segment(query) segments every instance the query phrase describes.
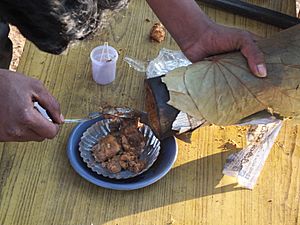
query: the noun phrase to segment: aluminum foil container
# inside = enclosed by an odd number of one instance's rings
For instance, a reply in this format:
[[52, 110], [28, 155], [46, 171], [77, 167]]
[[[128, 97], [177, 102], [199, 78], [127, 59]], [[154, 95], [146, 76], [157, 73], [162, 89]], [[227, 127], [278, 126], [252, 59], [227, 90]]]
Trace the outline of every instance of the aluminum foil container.
[[144, 124], [139, 130], [143, 134], [146, 139], [146, 144], [140, 156], [140, 160], [145, 160], [146, 164], [145, 168], [139, 173], [135, 173], [128, 170], [122, 170], [118, 173], [113, 173], [104, 167], [102, 167], [101, 163], [97, 162], [94, 157], [92, 153], [92, 148], [99, 142], [99, 138], [103, 137], [107, 135], [111, 132], [110, 129], [110, 123], [114, 120], [110, 119], [104, 119], [94, 124], [94, 125], [89, 128], [84, 132], [79, 145], [80, 156], [84, 159], [83, 160], [91, 170], [102, 176], [111, 178], [116, 179], [125, 179], [129, 178], [134, 177], [148, 170], [153, 164], [156, 160], [159, 154], [160, 150], [160, 141], [156, 137], [150, 127]]

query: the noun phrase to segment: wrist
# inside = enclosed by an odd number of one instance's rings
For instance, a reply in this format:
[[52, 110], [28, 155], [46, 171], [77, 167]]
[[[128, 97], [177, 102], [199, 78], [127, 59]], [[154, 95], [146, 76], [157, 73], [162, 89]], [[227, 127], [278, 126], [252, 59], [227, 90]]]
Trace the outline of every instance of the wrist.
[[180, 47], [182, 51], [185, 55], [190, 61], [195, 62], [200, 60], [207, 56], [209, 53], [210, 46], [214, 36], [218, 36], [218, 26], [220, 26], [212, 21], [210, 21], [202, 29], [195, 32], [191, 32], [191, 36], [187, 39], [185, 43], [182, 43]]
[[197, 26], [197, 22], [194, 26], [191, 26], [191, 28], [187, 28], [190, 30], [184, 34], [186, 35], [181, 35], [181, 37], [176, 38], [176, 35], [174, 38], [177, 43], [183, 52], [184, 51], [188, 51], [191, 47], [197, 43], [199, 43], [199, 39], [200, 40], [204, 39], [204, 37], [211, 28], [213, 26], [214, 22], [210, 20], [209, 20], [204, 24], [202, 20], [202, 26]]

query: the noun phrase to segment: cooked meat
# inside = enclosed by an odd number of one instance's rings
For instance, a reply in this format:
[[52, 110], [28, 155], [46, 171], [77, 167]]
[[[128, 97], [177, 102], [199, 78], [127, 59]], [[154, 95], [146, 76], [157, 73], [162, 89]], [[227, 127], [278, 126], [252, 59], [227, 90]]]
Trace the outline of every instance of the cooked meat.
[[164, 26], [160, 23], [155, 23], [152, 28], [150, 32], [150, 36], [151, 40], [153, 40], [160, 43], [165, 39], [166, 33]]
[[99, 139], [99, 143], [94, 146], [92, 150], [96, 161], [101, 163], [101, 166], [106, 168], [113, 173], [119, 173], [122, 169], [131, 171], [135, 173], [138, 173], [144, 169], [147, 163], [139, 159], [140, 155], [143, 151], [144, 146], [145, 148], [146, 139], [143, 135], [138, 129], [140, 125], [138, 118], [132, 119], [123, 119], [118, 120], [118, 124], [114, 120], [110, 125], [111, 133], [105, 137]]
[[120, 166], [119, 157], [121, 157], [117, 155], [113, 157], [114, 158], [109, 159], [106, 165], [106, 168], [113, 173], [117, 173], [121, 171], [122, 169], [121, 164]]
[[138, 157], [135, 153], [131, 152], [124, 152], [120, 157], [120, 164], [123, 169], [128, 169], [129, 165], [130, 162], [132, 161], [136, 161]]
[[139, 124], [138, 120], [133, 120], [131, 121], [126, 121], [122, 124], [121, 129], [121, 140], [125, 151], [133, 151], [138, 153], [142, 151], [145, 146], [145, 138], [141, 132], [137, 128]]
[[140, 160], [136, 160], [138, 161], [130, 161], [129, 164], [128, 170], [133, 171], [131, 172], [137, 173], [141, 171], [145, 168], [145, 162]]
[[117, 154], [121, 149], [121, 145], [118, 143], [117, 138], [112, 135], [107, 135], [99, 140], [99, 143], [95, 146], [93, 148], [93, 153], [96, 160], [96, 161], [101, 162], [103, 162], [111, 158]]

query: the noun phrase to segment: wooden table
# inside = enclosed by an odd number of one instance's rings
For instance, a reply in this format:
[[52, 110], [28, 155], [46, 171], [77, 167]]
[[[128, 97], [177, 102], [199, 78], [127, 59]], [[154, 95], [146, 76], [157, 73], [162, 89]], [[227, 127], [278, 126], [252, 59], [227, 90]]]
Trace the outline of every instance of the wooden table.
[[[71, 168], [66, 153], [66, 144], [73, 125], [65, 124], [56, 139], [39, 143], [0, 143], [0, 225], [45, 225], [52, 224], [56, 225], [125, 224], [133, 225], [188, 224], [205, 224], [258, 225], [277, 224], [295, 225], [300, 223], [300, 140], [299, 127], [294, 127], [290, 124], [285, 124], [275, 145], [264, 167], [258, 183], [253, 191], [236, 188], [230, 179], [222, 177], [222, 169], [227, 156], [232, 152], [221, 147], [228, 139], [233, 140], [243, 147], [245, 143], [244, 137], [239, 135], [241, 128], [235, 127], [220, 128], [215, 126], [199, 129], [192, 134], [192, 143], [188, 144], [178, 140], [179, 155], [175, 166], [163, 179], [152, 185], [143, 189], [125, 192], [108, 190], [96, 186], [84, 180]], [[93, 40], [82, 42], [70, 48], [66, 55], [52, 56], [41, 52], [27, 41], [19, 68], [20, 72], [39, 78], [61, 103], [62, 111], [66, 117], [79, 117], [96, 110], [100, 106], [106, 104], [119, 106], [124, 105], [139, 109], [144, 109], [144, 97], [143, 76], [124, 63], [121, 59], [126, 55], [144, 60], [152, 59], [162, 47], [177, 49], [176, 45], [169, 35], [165, 43], [159, 44], [149, 42], [148, 35], [151, 26], [157, 19], [143, 0], [132, 0], [129, 9], [115, 18], [106, 30]], [[118, 66], [118, 77], [112, 85], [103, 87], [95, 84], [91, 77], [89, 50], [105, 41], [122, 50]], [[220, 23], [247, 29], [265, 37], [279, 31], [277, 28], [203, 6], [207, 14]], [[250, 2], [295, 15], [295, 4], [294, 0], [274, 1], [259, 0]]]

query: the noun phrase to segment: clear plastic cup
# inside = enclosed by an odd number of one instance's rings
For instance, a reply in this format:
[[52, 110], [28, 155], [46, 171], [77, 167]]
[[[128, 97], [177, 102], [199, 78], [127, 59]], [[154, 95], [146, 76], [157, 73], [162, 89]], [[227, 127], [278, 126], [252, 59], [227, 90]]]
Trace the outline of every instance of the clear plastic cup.
[[90, 55], [90, 56], [92, 63], [92, 75], [95, 82], [99, 84], [104, 85], [108, 84], [114, 81], [115, 80], [116, 72], [116, 64], [118, 57], [118, 52], [113, 47], [105, 45], [103, 45], [97, 47], [93, 49]]

